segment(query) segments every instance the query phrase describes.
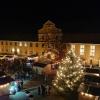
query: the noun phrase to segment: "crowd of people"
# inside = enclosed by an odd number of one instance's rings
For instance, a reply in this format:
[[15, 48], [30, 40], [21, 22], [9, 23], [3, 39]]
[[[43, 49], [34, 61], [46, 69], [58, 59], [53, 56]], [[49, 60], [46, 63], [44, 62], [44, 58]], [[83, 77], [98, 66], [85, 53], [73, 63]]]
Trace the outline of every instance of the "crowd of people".
[[[33, 67], [27, 67], [27, 63], [27, 59], [26, 58], [22, 59], [18, 58], [19, 59], [10, 60], [4, 59], [0, 59], [0, 70], [3, 71], [9, 75], [14, 78], [15, 82], [14, 84], [16, 85], [17, 89], [16, 91], [21, 91], [23, 88], [24, 80], [30, 80], [34, 78], [39, 79], [40, 82], [43, 78], [43, 82], [44, 82], [42, 85], [42, 81], [40, 86], [38, 86], [37, 90], [38, 88], [38, 95], [44, 96], [52, 94], [51, 93], [51, 86], [46, 84], [49, 82], [47, 82], [49, 78], [44, 75], [46, 74], [42, 73], [42, 75], [38, 75], [38, 71], [36, 68], [35, 72], [32, 68]], [[29, 62], [30, 62], [32, 66], [34, 66], [34, 62], [32, 61], [28, 61]], [[11, 92], [13, 92], [12, 89]], [[19, 80], [21, 81], [16, 81]]]
[[[19, 58], [12, 60], [4, 59], [0, 59], [0, 70], [5, 72], [6, 74], [13, 75], [15, 74], [15, 78], [26, 78], [27, 76], [31, 76], [32, 74], [32, 70], [33, 62], [31, 61], [29, 61], [25, 58], [21, 59], [23, 58]], [[31, 67], [27, 67], [27, 62], [29, 62], [32, 66]]]
[[22, 59], [18, 58], [18, 59], [11, 60], [5, 59], [0, 59], [0, 69], [3, 70], [8, 73], [14, 73], [14, 72], [23, 70], [23, 69], [26, 65], [26, 63], [27, 59]]

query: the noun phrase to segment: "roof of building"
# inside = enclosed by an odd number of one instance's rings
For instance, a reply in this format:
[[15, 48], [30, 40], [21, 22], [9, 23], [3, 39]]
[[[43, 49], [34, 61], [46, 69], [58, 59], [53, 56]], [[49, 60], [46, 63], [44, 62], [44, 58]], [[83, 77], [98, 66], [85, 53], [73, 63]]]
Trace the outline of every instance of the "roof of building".
[[43, 24], [46, 25], [55, 25], [52, 21], [48, 20]]
[[[100, 33], [64, 33], [63, 37], [63, 41], [66, 43], [98, 43], [99, 45], [100, 41]], [[30, 33], [7, 33], [9, 34], [5, 33], [3, 33], [1, 34], [0, 32], [0, 40], [4, 40], [19, 41], [34, 41], [32, 42], [37, 41], [38, 41], [38, 36], [36, 34]]]
[[0, 85], [1, 85], [12, 82], [13, 81], [15, 80], [9, 76], [4, 76], [6, 77], [0, 77]]
[[63, 41], [69, 43], [95, 43], [99, 44], [100, 42], [100, 34], [98, 33], [67, 33], [63, 35]]

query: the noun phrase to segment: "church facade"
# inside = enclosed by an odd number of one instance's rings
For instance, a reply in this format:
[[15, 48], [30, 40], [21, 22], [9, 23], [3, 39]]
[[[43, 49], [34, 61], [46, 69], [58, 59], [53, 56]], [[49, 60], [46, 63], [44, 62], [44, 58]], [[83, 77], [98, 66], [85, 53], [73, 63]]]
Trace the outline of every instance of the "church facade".
[[[62, 38], [63, 34], [61, 30], [62, 29], [57, 28], [55, 24], [52, 22], [48, 20], [46, 23], [45, 22], [42, 28], [38, 30], [38, 40], [37, 42], [29, 41], [18, 41], [4, 40], [0, 40], [0, 54], [16, 54], [20, 55], [25, 56], [36, 54], [40, 55], [44, 53], [48, 48], [52, 48], [54, 49], [58, 47], [55, 45], [58, 45], [59, 49], [61, 45], [60, 45], [62, 42]], [[75, 55], [78, 55], [82, 57], [83, 60], [84, 58], [84, 64], [99, 64], [100, 66], [100, 44], [84, 43], [70, 43], [70, 46], [72, 50], [77, 54]], [[64, 43], [66, 51], [69, 47], [68, 46], [68, 43]]]

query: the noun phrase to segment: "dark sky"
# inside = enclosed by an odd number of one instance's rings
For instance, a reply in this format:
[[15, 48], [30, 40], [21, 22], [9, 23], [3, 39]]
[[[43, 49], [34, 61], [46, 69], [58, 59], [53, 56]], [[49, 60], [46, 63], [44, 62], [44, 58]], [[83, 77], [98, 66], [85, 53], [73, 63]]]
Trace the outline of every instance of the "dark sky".
[[[99, 2], [83, 2], [80, 0], [80, 2], [75, 0], [72, 1], [70, 0], [68, 2], [64, 2], [64, 0], [59, 1], [57, 0], [37, 0], [37, 2], [30, 2], [30, 0], [24, 1], [12, 0], [14, 1], [6, 0], [5, 2], [5, 0], [0, 3], [0, 29], [1, 39], [4, 38], [11, 38], [16, 37], [16, 39], [20, 37], [29, 39], [35, 38], [37, 31], [37, 29], [41, 28], [43, 23], [49, 19], [55, 23], [56, 23], [57, 27], [61, 28], [63, 30], [64, 34], [73, 33], [87, 34], [88, 33], [96, 33], [100, 34], [100, 13]], [[24, 34], [24, 37], [23, 36]]]

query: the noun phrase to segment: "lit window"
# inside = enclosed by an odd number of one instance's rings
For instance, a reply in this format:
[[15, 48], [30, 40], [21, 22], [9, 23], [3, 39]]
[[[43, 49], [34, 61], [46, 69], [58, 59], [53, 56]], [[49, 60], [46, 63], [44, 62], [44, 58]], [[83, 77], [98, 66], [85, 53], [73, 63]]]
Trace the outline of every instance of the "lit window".
[[71, 45], [71, 50], [74, 51], [75, 51], [75, 45]]
[[90, 47], [90, 56], [95, 56], [95, 47], [96, 46], [92, 45]]
[[27, 43], [25, 43], [24, 46], [27, 47]]
[[22, 42], [21, 43], [20, 41], [19, 46], [22, 46]]
[[84, 45], [80, 45], [80, 55], [84, 55]]
[[20, 53], [20, 49], [18, 47], [17, 49], [17, 53]]
[[13, 54], [15, 51], [15, 49], [13, 47], [12, 50]]

